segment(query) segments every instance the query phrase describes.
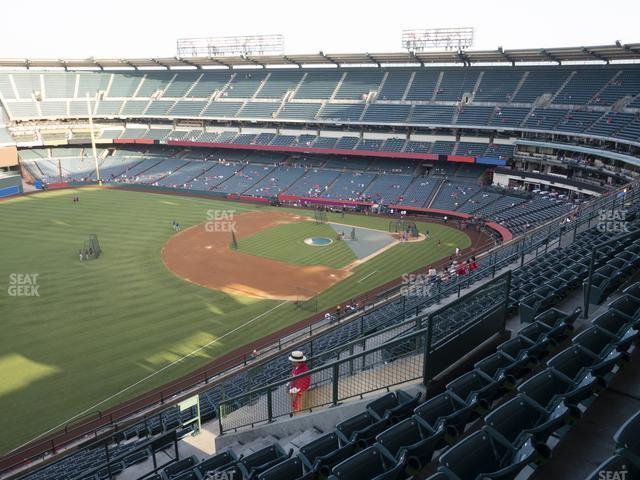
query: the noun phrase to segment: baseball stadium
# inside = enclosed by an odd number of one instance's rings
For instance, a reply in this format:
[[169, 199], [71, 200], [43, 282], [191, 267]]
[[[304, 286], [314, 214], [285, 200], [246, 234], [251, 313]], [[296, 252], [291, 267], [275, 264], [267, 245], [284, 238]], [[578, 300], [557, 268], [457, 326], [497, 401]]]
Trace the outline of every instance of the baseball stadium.
[[[620, 42], [550, 47], [504, 48], [477, 49], [483, 30], [463, 27], [398, 30], [402, 49], [389, 45], [378, 53], [294, 53], [304, 49], [279, 34], [183, 38], [165, 56], [79, 57], [0, 57], [0, 480], [313, 480], [640, 479], [640, 44]], [[241, 19], [233, 19], [233, 29], [244, 31]], [[337, 33], [348, 46], [352, 32]]]

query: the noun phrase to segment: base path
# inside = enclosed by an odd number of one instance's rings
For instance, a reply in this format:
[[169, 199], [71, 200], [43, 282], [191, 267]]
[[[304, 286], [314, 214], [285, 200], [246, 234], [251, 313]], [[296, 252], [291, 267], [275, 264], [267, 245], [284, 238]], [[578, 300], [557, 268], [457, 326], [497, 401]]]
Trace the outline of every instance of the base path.
[[232, 240], [230, 229], [233, 221], [237, 240], [250, 236], [262, 230], [282, 224], [294, 223], [307, 220], [305, 217], [276, 212], [257, 211], [238, 214], [232, 219], [218, 221], [214, 220], [194, 226], [173, 236], [162, 249], [161, 256], [166, 267], [176, 275], [188, 281], [211, 289], [263, 299], [295, 300], [305, 300], [310, 298], [348, 277], [352, 273], [346, 270], [335, 269], [324, 266], [306, 266], [290, 264], [247, 254], [230, 248]]

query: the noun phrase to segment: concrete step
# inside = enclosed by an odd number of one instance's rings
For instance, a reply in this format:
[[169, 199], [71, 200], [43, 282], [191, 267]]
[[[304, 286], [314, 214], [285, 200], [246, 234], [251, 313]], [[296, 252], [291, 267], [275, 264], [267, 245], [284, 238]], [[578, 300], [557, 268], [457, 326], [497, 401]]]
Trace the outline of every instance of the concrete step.
[[279, 442], [279, 438], [272, 435], [266, 435], [266, 436], [256, 439], [243, 445], [242, 444], [232, 445], [232, 449], [239, 455], [243, 455], [246, 456], [259, 450]]
[[294, 449], [294, 454], [297, 454], [299, 449], [303, 446], [311, 442], [325, 433], [315, 427], [314, 428], [298, 433], [290, 435], [280, 441], [280, 444], [287, 453], [290, 449]]

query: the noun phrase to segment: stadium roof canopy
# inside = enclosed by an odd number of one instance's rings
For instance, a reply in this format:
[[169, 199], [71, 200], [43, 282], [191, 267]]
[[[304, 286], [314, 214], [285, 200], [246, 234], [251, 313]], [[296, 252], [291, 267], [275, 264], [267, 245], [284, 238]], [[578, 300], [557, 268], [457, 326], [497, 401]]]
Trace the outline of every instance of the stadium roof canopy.
[[208, 57], [187, 57], [111, 59], [0, 59], [0, 67], [9, 68], [120, 69], [124, 68], [141, 69], [164, 68], [243, 67], [300, 66], [327, 66], [366, 65], [375, 66], [399, 64], [460, 64], [469, 65], [479, 63], [554, 63], [561, 64], [567, 62], [628, 62], [640, 60], [640, 43], [623, 44], [619, 43], [601, 46], [526, 49], [458, 51], [375, 53], [326, 54], [322, 52], [315, 54], [289, 55], [251, 55]]

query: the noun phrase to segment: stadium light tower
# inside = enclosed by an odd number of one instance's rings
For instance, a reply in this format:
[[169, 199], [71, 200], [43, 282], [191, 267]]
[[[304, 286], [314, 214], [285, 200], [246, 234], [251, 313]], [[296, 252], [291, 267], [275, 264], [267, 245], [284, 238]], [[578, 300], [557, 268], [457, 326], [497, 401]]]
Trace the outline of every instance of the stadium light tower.
[[262, 54], [268, 53], [278, 55], [284, 53], [284, 38], [282, 34], [269, 34], [265, 35], [236, 36], [220, 37], [184, 38], [177, 40], [177, 58], [196, 57], [203, 57]]
[[[90, 134], [92, 149], [93, 156], [96, 170], [96, 178], [99, 186], [103, 185], [101, 181], [96, 148], [95, 139], [93, 119], [93, 114], [91, 104], [91, 100], [88, 91], [86, 97], [87, 102], [88, 116], [90, 128]], [[95, 98], [97, 105], [97, 94]]]
[[474, 31], [473, 27], [455, 27], [453, 28], [410, 29], [402, 31], [402, 48], [411, 51], [422, 51], [426, 49], [462, 50], [468, 49], [473, 46], [474, 38]]

